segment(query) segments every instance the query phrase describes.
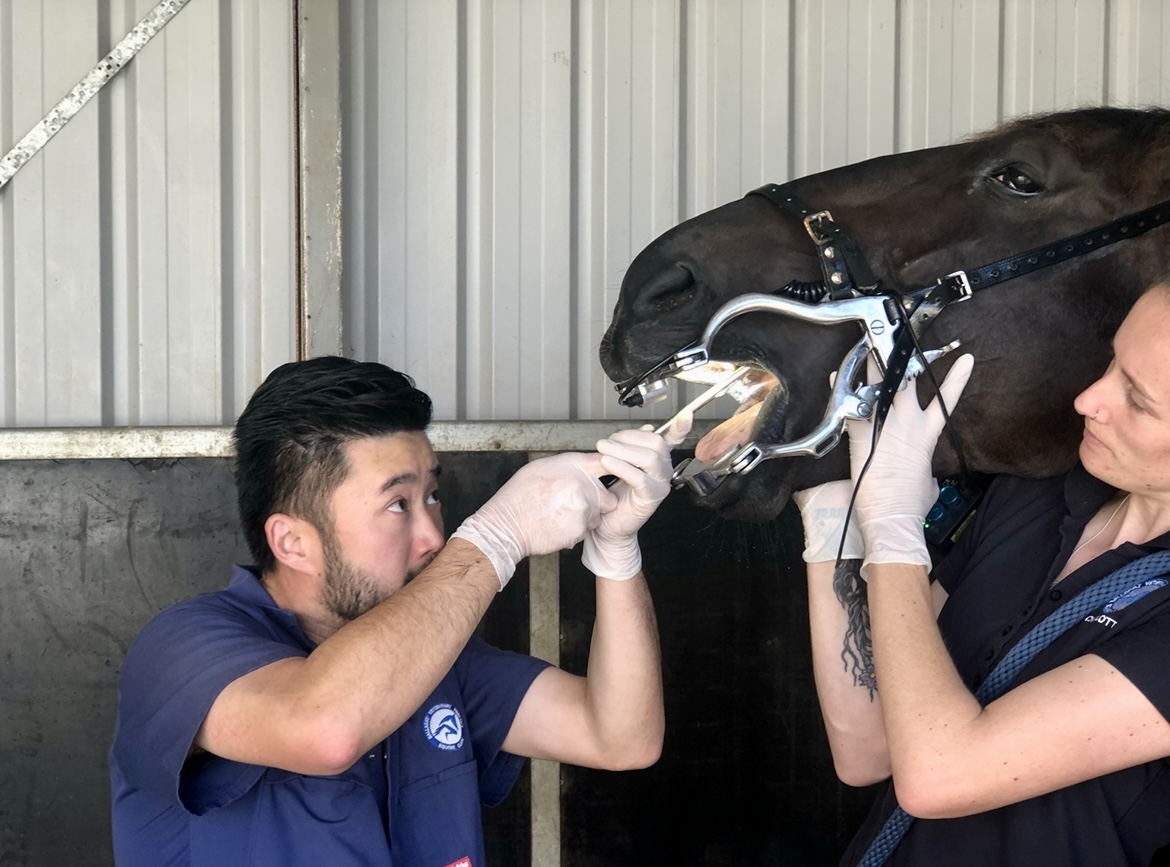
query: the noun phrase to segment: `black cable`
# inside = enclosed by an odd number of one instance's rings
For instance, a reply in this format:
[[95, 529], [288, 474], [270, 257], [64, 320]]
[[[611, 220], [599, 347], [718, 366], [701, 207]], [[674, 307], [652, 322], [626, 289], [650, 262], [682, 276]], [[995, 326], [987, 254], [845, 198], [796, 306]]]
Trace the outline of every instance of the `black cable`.
[[[916, 352], [929, 379], [943, 416], [945, 428], [958, 458], [961, 476], [965, 481], [970, 479], [969, 470], [939, 384], [929, 363], [907, 318], [903, 317], [903, 327], [909, 329], [909, 335]], [[858, 490], [873, 459], [882, 426], [875, 411], [869, 454], [859, 473], [853, 489], [847, 509], [836, 559], [836, 566], [840, 565], [845, 541]], [[914, 387], [913, 380], [904, 382], [906, 388]]]

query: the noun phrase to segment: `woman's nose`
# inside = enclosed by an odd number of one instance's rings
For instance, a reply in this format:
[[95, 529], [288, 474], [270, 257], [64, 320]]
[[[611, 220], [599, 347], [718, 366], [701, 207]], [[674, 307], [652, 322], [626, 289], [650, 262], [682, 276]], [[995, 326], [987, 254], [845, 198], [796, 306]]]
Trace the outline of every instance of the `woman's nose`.
[[1090, 419], [1096, 420], [1100, 414], [1101, 406], [1100, 395], [1102, 380], [1098, 380], [1078, 395], [1074, 402], [1074, 409], [1081, 415]]

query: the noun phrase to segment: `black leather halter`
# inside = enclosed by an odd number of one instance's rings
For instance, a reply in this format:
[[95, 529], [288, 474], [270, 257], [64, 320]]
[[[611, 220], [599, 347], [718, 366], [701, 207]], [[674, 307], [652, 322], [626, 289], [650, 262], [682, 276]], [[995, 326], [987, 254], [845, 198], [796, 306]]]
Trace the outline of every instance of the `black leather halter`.
[[[876, 401], [874, 422], [880, 428], [921, 336], [938, 315], [951, 303], [969, 298], [975, 292], [1072, 259], [1117, 242], [1139, 236], [1170, 221], [1170, 204], [1168, 200], [1080, 234], [1059, 240], [968, 271], [956, 271], [937, 279], [933, 284], [908, 292], [888, 291], [908, 317], [898, 335], [892, 357], [885, 362], [886, 372]], [[763, 196], [802, 222], [818, 250], [818, 259], [824, 279], [822, 297], [826, 294], [833, 300], [862, 295], [883, 294], [860, 248], [847, 229], [835, 222], [827, 210], [815, 211], [793, 192], [790, 185], [766, 184], [746, 194]], [[785, 294], [786, 286], [777, 293]]]
[[[877, 291], [879, 284], [855, 241], [846, 229], [835, 222], [827, 210], [815, 211], [791, 191], [791, 184], [766, 184], [746, 194], [763, 196], [802, 222], [817, 247], [826, 289], [832, 298], [845, 297], [852, 293], [871, 294]], [[1165, 201], [1091, 230], [964, 272], [972, 291], [989, 287], [1077, 257], [1120, 241], [1135, 237], [1170, 221], [1170, 201]], [[927, 292], [933, 287], [929, 286], [907, 294], [911, 296]]]

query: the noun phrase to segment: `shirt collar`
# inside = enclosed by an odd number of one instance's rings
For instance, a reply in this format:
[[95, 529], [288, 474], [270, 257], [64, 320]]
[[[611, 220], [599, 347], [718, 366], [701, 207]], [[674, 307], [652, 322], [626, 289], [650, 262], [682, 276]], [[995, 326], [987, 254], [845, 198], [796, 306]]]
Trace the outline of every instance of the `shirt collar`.
[[271, 621], [278, 625], [307, 650], [311, 651], [316, 646], [304, 633], [293, 613], [278, 606], [259, 577], [259, 570], [257, 566], [235, 564], [232, 568], [231, 581], [223, 593], [245, 608], [261, 612]]
[[1074, 520], [1087, 522], [1116, 492], [1116, 488], [1090, 474], [1078, 460], [1066, 477], [1065, 484], [1065, 497], [1069, 516]]

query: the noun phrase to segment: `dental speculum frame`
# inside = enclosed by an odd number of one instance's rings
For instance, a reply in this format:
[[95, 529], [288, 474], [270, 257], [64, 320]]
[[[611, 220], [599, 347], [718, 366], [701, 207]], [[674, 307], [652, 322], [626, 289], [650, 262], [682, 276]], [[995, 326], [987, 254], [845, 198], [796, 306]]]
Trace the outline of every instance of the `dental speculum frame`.
[[[838, 367], [825, 412], [819, 424], [808, 435], [787, 443], [750, 443], [733, 449], [709, 466], [694, 458], [683, 461], [675, 469], [671, 482], [677, 487], [689, 486], [700, 495], [710, 494], [727, 475], [748, 473], [765, 460], [805, 454], [819, 459], [838, 443], [848, 418], [868, 419], [873, 413], [878, 393], [878, 384], [864, 384], [864, 366], [867, 355], [873, 356], [882, 375], [892, 354], [899, 324], [894, 300], [886, 296], [864, 296], [812, 304], [770, 295], [748, 294], [728, 301], [712, 317], [697, 344], [680, 351], [651, 372], [660, 374], [656, 380], [639, 382], [635, 388], [624, 389], [622, 403], [652, 402], [667, 396], [666, 376], [684, 379], [705, 379], [702, 369], [722, 363], [711, 361], [709, 348], [717, 332], [733, 319], [749, 313], [762, 312], [787, 315], [812, 324], [833, 325], [856, 321], [862, 326], [864, 334]], [[907, 368], [905, 382], [915, 378], [930, 363], [958, 346], [957, 341], [939, 349], [926, 351], [924, 360], [915, 354]], [[737, 376], [721, 389], [712, 388], [699, 397], [707, 402], [741, 381]]]

